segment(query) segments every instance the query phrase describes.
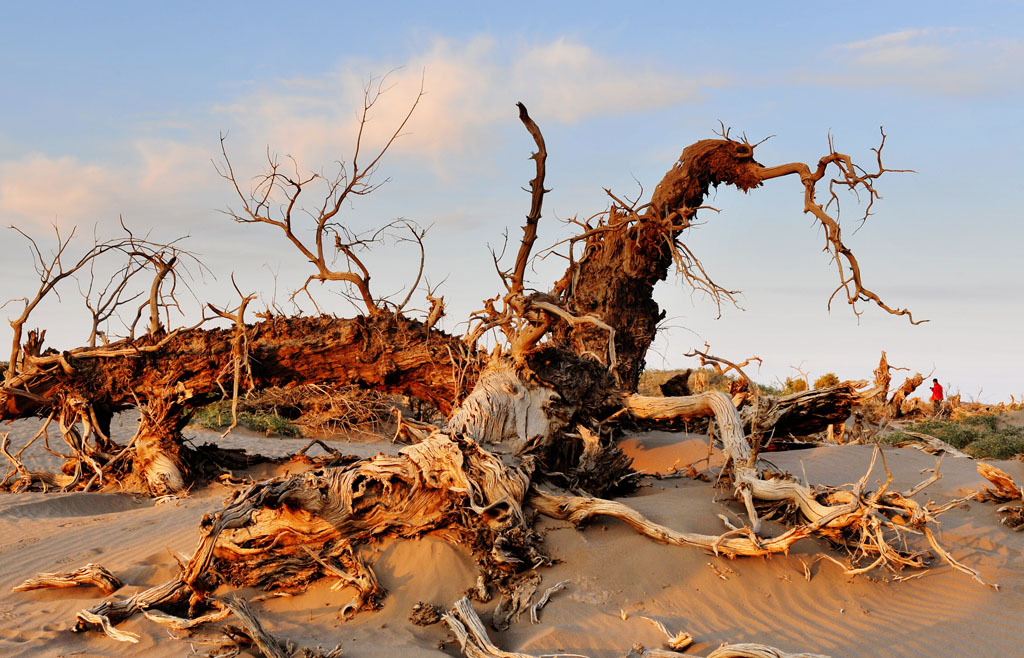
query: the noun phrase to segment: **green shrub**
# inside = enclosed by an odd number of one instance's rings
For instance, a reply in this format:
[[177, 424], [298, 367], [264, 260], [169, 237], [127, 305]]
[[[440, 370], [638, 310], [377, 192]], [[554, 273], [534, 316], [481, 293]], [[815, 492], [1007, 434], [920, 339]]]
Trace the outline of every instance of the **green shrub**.
[[[301, 429], [284, 418], [274, 413], [238, 411], [238, 426], [270, 436], [274, 435], [292, 437], [299, 437], [303, 435]], [[230, 400], [221, 400], [196, 410], [191, 420], [191, 424], [217, 431], [223, 430], [230, 426], [232, 421]]]
[[[999, 414], [986, 414], [966, 418], [961, 420], [943, 420], [931, 419], [908, 426], [907, 430], [932, 436], [977, 458], [1008, 459], [1024, 452], [1024, 428], [1012, 426], [999, 427]], [[883, 443], [896, 444], [906, 441], [915, 441], [913, 437], [899, 431], [882, 438]]]

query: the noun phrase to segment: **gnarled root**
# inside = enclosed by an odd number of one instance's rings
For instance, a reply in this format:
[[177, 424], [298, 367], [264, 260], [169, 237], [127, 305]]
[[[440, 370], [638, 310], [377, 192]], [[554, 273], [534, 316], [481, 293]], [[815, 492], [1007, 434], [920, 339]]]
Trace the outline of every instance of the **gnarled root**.
[[[938, 544], [929, 526], [935, 523], [935, 512], [918, 504], [907, 495], [888, 490], [892, 477], [887, 468], [888, 481], [875, 493], [864, 493], [866, 482], [880, 453], [877, 447], [867, 473], [849, 491], [821, 487], [811, 489], [789, 479], [764, 479], [753, 463], [755, 456], [743, 432], [740, 416], [729, 397], [723, 393], [713, 391], [693, 396], [660, 399], [632, 396], [624, 401], [628, 411], [642, 417], [667, 418], [675, 414], [681, 417], [714, 416], [731, 469], [732, 484], [747, 508], [753, 533], [760, 532], [760, 522], [755, 502], [786, 503], [795, 510], [797, 526], [775, 540], [797, 532], [803, 537], [815, 534], [845, 546], [856, 556], [873, 560], [870, 568], [884, 565], [895, 570], [908, 566], [919, 568], [926, 566], [925, 553], [905, 551], [895, 547], [902, 545], [907, 531], [925, 534], [931, 548], [954, 569], [967, 573], [980, 583], [986, 584], [975, 571], [958, 562]], [[567, 505], [581, 509], [577, 514], [581, 519], [608, 510], [647, 536], [665, 537], [665, 543], [685, 543], [691, 537], [656, 526], [628, 508], [608, 507], [609, 501], [581, 501]], [[847, 573], [862, 573], [861, 569], [850, 569]], [[759, 546], [767, 545], [767, 541], [753, 543]]]
[[[341, 610], [348, 617], [359, 609], [378, 609], [384, 592], [371, 571], [358, 557], [355, 546], [382, 536], [414, 537], [441, 528], [453, 531], [471, 546], [484, 571], [496, 578], [516, 572], [522, 564], [535, 564], [539, 557], [521, 507], [530, 480], [527, 471], [507, 466], [472, 441], [436, 434], [430, 439], [406, 448], [396, 457], [382, 455], [344, 467], [328, 468], [251, 485], [220, 512], [203, 517], [199, 545], [177, 579], [121, 602], [104, 602], [87, 612], [117, 623], [143, 609], [173, 610], [187, 605], [192, 617], [216, 587], [225, 582], [237, 587], [260, 586], [269, 589], [300, 589], [321, 576], [337, 577], [341, 586], [355, 586], [358, 599]], [[75, 631], [97, 626], [92, 617], [80, 615]]]
[[614, 501], [582, 496], [559, 496], [534, 488], [528, 500], [529, 505], [545, 516], [568, 521], [578, 525], [596, 516], [607, 516], [621, 520], [641, 534], [661, 543], [678, 546], [686, 546], [702, 548], [732, 556], [760, 556], [787, 552], [792, 544], [808, 536], [811, 532], [802, 528], [795, 528], [778, 537], [768, 540], [761, 540], [749, 531], [743, 536], [737, 536], [733, 533], [717, 536], [680, 532], [654, 523], [632, 508]]

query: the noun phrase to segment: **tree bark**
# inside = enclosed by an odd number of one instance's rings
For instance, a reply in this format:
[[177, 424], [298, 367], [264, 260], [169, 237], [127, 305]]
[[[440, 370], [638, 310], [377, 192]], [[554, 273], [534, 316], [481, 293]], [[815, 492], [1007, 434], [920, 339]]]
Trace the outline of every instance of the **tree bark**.
[[[182, 444], [181, 432], [195, 409], [222, 397], [233, 381], [237, 357], [246, 359], [246, 384], [253, 389], [319, 382], [347, 382], [391, 393], [414, 396], [430, 403], [447, 415], [470, 390], [479, 374], [480, 361], [460, 340], [399, 315], [348, 318], [273, 318], [247, 327], [248, 355], [240, 355], [233, 345], [234, 329], [189, 329], [163, 336], [147, 336], [97, 349], [84, 349], [37, 359], [33, 368], [23, 372], [0, 391], [0, 421], [56, 411], [69, 427], [78, 419], [96, 418], [95, 442], [105, 449], [90, 444], [88, 435], [77, 440], [82, 452], [64, 467], [77, 473], [71, 482], [62, 480], [49, 483], [24, 473], [16, 485], [69, 487], [95, 483], [93, 471], [101, 481], [105, 475], [114, 475], [137, 490], [159, 495], [184, 491], [202, 465], [196, 453]], [[111, 461], [110, 455], [121, 448], [108, 442], [110, 417], [115, 412], [141, 405], [143, 420], [129, 450]], [[109, 464], [111, 473], [100, 473]]]
[[[710, 188], [725, 183], [746, 191], [761, 185], [760, 166], [752, 157], [752, 150], [748, 145], [728, 140], [707, 139], [699, 141], [686, 148], [675, 165], [656, 187], [650, 204], [640, 211], [614, 206], [606, 221], [591, 230], [582, 243], [582, 255], [571, 263], [554, 290], [564, 308], [575, 316], [593, 315], [614, 328], [617, 361], [612, 370], [625, 391], [636, 391], [645, 356], [663, 314], [653, 298], [654, 285], [665, 279], [674, 264], [679, 264], [676, 239], [690, 224]], [[580, 354], [607, 355], [608, 332], [587, 324], [572, 325], [562, 322], [552, 330], [553, 340]]]
[[[254, 388], [322, 382], [349, 382], [391, 393], [410, 395], [428, 401], [447, 415], [468, 392], [479, 373], [479, 363], [458, 339], [399, 315], [383, 315], [348, 319], [325, 317], [277, 317], [246, 327], [249, 334], [249, 360]], [[52, 365], [52, 357], [0, 391], [0, 421], [45, 413], [60, 399], [78, 399], [107, 414], [133, 407], [140, 401], [173, 398], [197, 407], [220, 398], [232, 372], [232, 329], [191, 329], [160, 338], [144, 337], [131, 341], [122, 341], [97, 350], [81, 349], [61, 355], [71, 371]]]

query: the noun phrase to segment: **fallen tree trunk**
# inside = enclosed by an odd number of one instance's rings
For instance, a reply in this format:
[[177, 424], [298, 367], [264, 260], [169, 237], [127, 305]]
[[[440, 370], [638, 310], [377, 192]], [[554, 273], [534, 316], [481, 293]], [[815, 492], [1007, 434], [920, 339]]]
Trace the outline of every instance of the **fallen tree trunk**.
[[844, 382], [837, 385], [799, 392], [784, 396], [759, 396], [757, 405], [749, 403], [740, 408], [744, 428], [750, 431], [755, 428], [769, 438], [802, 437], [825, 431], [829, 425], [844, 423], [850, 416], [855, 406], [862, 399], [858, 390], [865, 382]]
[[[244, 364], [249, 389], [328, 381], [349, 382], [384, 391], [417, 397], [431, 403], [447, 416], [471, 388], [480, 369], [475, 354], [467, 352], [461, 340], [397, 314], [341, 319], [326, 317], [274, 317], [246, 327], [248, 348]], [[0, 392], [0, 421], [44, 414], [63, 401], [74, 400], [107, 414], [134, 407], [140, 401], [182, 398], [194, 407], [221, 398], [233, 374], [232, 329], [205, 330], [193, 328], [158, 337], [147, 336], [98, 348], [85, 348], [32, 360], [33, 367], [4, 384]]]
[[[858, 389], [864, 382], [844, 382], [838, 385], [781, 396], [760, 395], [755, 398], [747, 393], [742, 393], [732, 398], [733, 404], [738, 406], [743, 427], [746, 432], [757, 431], [768, 438], [802, 437], [824, 431], [831, 425], [845, 422], [861, 399]], [[711, 412], [701, 400], [714, 391], [687, 396], [644, 396], [636, 394], [623, 397], [623, 405], [633, 419], [641, 422], [640, 426], [646, 428], [656, 427], [660, 424], [671, 427], [681, 419], [685, 420], [711, 417]]]
[[[474, 383], [480, 368], [478, 358], [458, 339], [396, 314], [340, 320], [333, 318], [272, 318], [246, 328], [246, 353], [236, 350], [233, 330], [184, 330], [161, 337], [150, 337], [34, 359], [32, 366], [0, 389], [0, 420], [49, 414], [59, 417], [62, 434], [74, 454], [63, 469], [74, 476], [46, 478], [29, 474], [9, 452], [8, 456], [19, 476], [15, 484], [20, 488], [98, 489], [111, 483], [158, 495], [184, 491], [209, 464], [202, 453], [183, 446], [181, 433], [196, 408], [222, 397], [239, 370], [245, 373], [244, 388], [251, 389], [328, 381], [349, 382], [387, 392], [421, 398], [448, 415]], [[138, 405], [143, 415], [137, 433], [126, 447], [109, 440], [109, 421], [113, 413]]]

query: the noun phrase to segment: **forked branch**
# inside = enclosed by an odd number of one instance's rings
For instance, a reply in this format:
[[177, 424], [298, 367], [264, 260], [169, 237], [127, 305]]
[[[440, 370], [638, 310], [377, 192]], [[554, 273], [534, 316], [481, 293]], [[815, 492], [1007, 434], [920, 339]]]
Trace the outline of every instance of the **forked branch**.
[[[373, 178], [384, 155], [401, 135], [424, 93], [422, 82], [418, 94], [404, 117], [382, 146], [365, 166], [360, 162], [364, 135], [374, 106], [384, 92], [386, 77], [369, 83], [364, 89], [363, 106], [350, 165], [339, 161], [337, 172], [332, 175], [320, 173], [299, 174], [297, 162], [289, 158], [292, 166], [286, 169], [276, 155], [267, 152], [267, 168], [248, 192], [243, 191], [227, 153], [225, 134], [220, 137], [222, 161], [215, 165], [219, 174], [231, 183], [241, 203], [241, 210], [226, 209], [226, 214], [239, 223], [264, 223], [279, 228], [288, 240], [316, 269], [292, 297], [301, 292], [309, 295], [308, 285], [314, 281], [339, 281], [347, 283], [354, 288], [361, 303], [371, 316], [383, 313], [384, 309], [371, 293], [369, 271], [358, 252], [377, 239], [388, 226], [367, 237], [356, 234], [338, 221], [343, 205], [356, 197], [370, 194], [386, 181], [375, 182]], [[312, 242], [302, 239], [296, 225], [299, 214], [310, 215], [314, 225]], [[315, 185], [320, 185], [322, 197], [314, 206], [307, 208], [300, 203], [302, 192]], [[408, 221], [403, 223], [411, 229], [416, 242], [422, 238]], [[345, 268], [335, 267], [333, 261], [339, 257], [344, 258]], [[334, 254], [327, 253], [333, 242]]]
[[[913, 170], [885, 168], [881, 160], [886, 138], [885, 130], [881, 129], [881, 144], [874, 150], [877, 160], [877, 171], [870, 173], [855, 165], [849, 155], [835, 151], [830, 137], [829, 142], [829, 154], [821, 158], [813, 172], [807, 164], [797, 162], [769, 167], [760, 167], [758, 174], [763, 181], [794, 174], [798, 175], [804, 188], [804, 211], [814, 215], [825, 230], [826, 242], [825, 250], [831, 254], [839, 274], [840, 283], [829, 299], [829, 309], [836, 294], [843, 293], [856, 316], [862, 313], [857, 307], [858, 302], [870, 302], [893, 315], [906, 316], [912, 324], [920, 324], [928, 320], [916, 320], [908, 309], [891, 307], [876, 293], [864, 285], [859, 262], [851, 250], [844, 244], [839, 219], [839, 199], [835, 188], [844, 188], [855, 194], [863, 192], [867, 194], [868, 199], [862, 221], [869, 216], [875, 200], [881, 198], [874, 185], [875, 180], [887, 172], [909, 172]], [[838, 176], [829, 181], [829, 200], [824, 206], [816, 199], [817, 185], [826, 175], [831, 165], [838, 169]], [[836, 207], [835, 217], [829, 214], [828, 209], [834, 203]]]

